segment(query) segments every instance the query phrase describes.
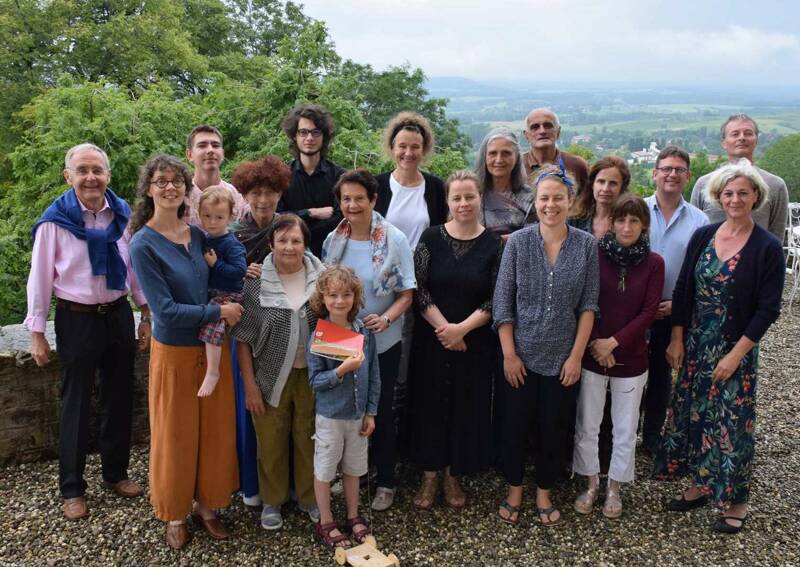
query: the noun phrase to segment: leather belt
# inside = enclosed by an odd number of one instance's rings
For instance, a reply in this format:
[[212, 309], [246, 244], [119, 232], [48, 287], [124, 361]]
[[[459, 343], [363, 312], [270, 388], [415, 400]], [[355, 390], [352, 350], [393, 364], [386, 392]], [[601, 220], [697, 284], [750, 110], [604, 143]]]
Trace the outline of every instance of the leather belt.
[[92, 304], [91, 305], [74, 302], [60, 298], [57, 298], [57, 308], [71, 311], [91, 313], [102, 315], [112, 312], [127, 303], [127, 296], [121, 296], [120, 298], [110, 303]]

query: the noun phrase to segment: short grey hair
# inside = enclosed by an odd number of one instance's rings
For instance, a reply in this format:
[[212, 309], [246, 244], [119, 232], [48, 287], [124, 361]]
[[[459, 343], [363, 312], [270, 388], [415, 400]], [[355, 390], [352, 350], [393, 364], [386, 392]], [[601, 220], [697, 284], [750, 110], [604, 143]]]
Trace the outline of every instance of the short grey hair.
[[73, 157], [77, 154], [84, 151], [95, 151], [102, 156], [106, 170], [110, 171], [110, 163], [106, 152], [96, 145], [91, 143], [81, 143], [69, 149], [66, 154], [65, 159], [65, 169], [71, 169], [70, 166]]
[[493, 189], [493, 178], [489, 173], [486, 166], [488, 147], [489, 143], [497, 139], [507, 140], [513, 144], [516, 154], [516, 162], [511, 172], [511, 190], [516, 193], [525, 185], [527, 181], [522, 162], [521, 150], [518, 139], [512, 130], [506, 127], [498, 127], [489, 131], [482, 141], [476, 154], [475, 166], [475, 170], [479, 183], [481, 191], [489, 191]]
[[737, 178], [744, 178], [750, 181], [754, 189], [758, 194], [758, 199], [754, 205], [753, 210], [760, 208], [767, 202], [769, 188], [758, 171], [748, 159], [742, 158], [736, 162], [727, 164], [721, 167], [714, 172], [704, 190], [704, 196], [706, 200], [721, 208], [720, 201], [720, 196], [725, 187], [732, 181]]
[[560, 128], [560, 121], [558, 116], [552, 108], [548, 107], [539, 107], [531, 110], [526, 116], [526, 130], [527, 128], [528, 117], [535, 112], [540, 111], [545, 111], [549, 113], [553, 116], [554, 122], [556, 129]]
[[751, 122], [754, 128], [756, 137], [760, 136], [759, 135], [759, 130], [757, 122], [753, 118], [746, 114], [742, 113], [737, 113], [729, 116], [723, 123], [720, 128], [720, 139], [723, 140], [725, 139], [727, 126], [732, 122], [743, 121]]

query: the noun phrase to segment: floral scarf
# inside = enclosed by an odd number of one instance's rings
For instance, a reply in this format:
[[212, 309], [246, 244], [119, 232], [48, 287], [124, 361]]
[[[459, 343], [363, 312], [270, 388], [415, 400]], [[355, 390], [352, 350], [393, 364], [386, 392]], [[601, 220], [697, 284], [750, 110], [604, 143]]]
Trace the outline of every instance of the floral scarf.
[[650, 252], [649, 236], [643, 232], [637, 242], [628, 247], [623, 246], [618, 242], [614, 233], [609, 230], [599, 242], [600, 248], [611, 262], [619, 267], [619, 275], [618, 290], [624, 292], [626, 288], [625, 280], [628, 268], [638, 265], [646, 259]]
[[[373, 271], [374, 275], [372, 283], [376, 296], [386, 296], [398, 291], [415, 288], [413, 276], [409, 277], [402, 273], [400, 253], [388, 233], [394, 228], [379, 212], [373, 211], [371, 224], [370, 237]], [[323, 244], [322, 255], [323, 262], [328, 265], [334, 265], [339, 263], [344, 253], [351, 234], [351, 227], [348, 219], [343, 219], [338, 225], [334, 231], [330, 233]]]

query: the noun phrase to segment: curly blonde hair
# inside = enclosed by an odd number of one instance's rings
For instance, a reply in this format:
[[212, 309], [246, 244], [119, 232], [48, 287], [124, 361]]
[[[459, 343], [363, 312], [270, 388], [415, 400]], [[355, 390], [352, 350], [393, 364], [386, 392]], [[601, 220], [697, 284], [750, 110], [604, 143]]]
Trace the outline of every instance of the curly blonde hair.
[[325, 269], [319, 276], [316, 282], [315, 290], [309, 299], [309, 305], [319, 318], [327, 318], [330, 314], [324, 302], [324, 294], [337, 284], [353, 292], [354, 298], [352, 307], [347, 316], [348, 322], [353, 322], [366, 301], [362, 282], [356, 275], [352, 268], [339, 265], [335, 265]]
[[414, 112], [405, 111], [397, 114], [388, 122], [384, 130], [383, 135], [382, 147], [387, 156], [392, 157], [392, 151], [395, 139], [400, 132], [405, 130], [417, 133], [421, 135], [423, 139], [423, 159], [427, 159], [432, 154], [434, 147], [434, 136], [433, 129], [429, 121], [423, 116]]

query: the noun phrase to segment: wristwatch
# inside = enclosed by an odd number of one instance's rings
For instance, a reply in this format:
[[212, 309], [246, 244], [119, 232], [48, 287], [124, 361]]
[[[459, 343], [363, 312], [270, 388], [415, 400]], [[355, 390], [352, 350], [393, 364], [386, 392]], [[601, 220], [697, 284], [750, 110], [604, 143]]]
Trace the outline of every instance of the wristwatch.
[[382, 319], [384, 319], [387, 325], [387, 327], [391, 325], [391, 320], [385, 313], [383, 316], [382, 314]]
[[147, 315], [142, 315], [140, 318], [140, 322], [143, 323], [151, 323], [151, 316]]

